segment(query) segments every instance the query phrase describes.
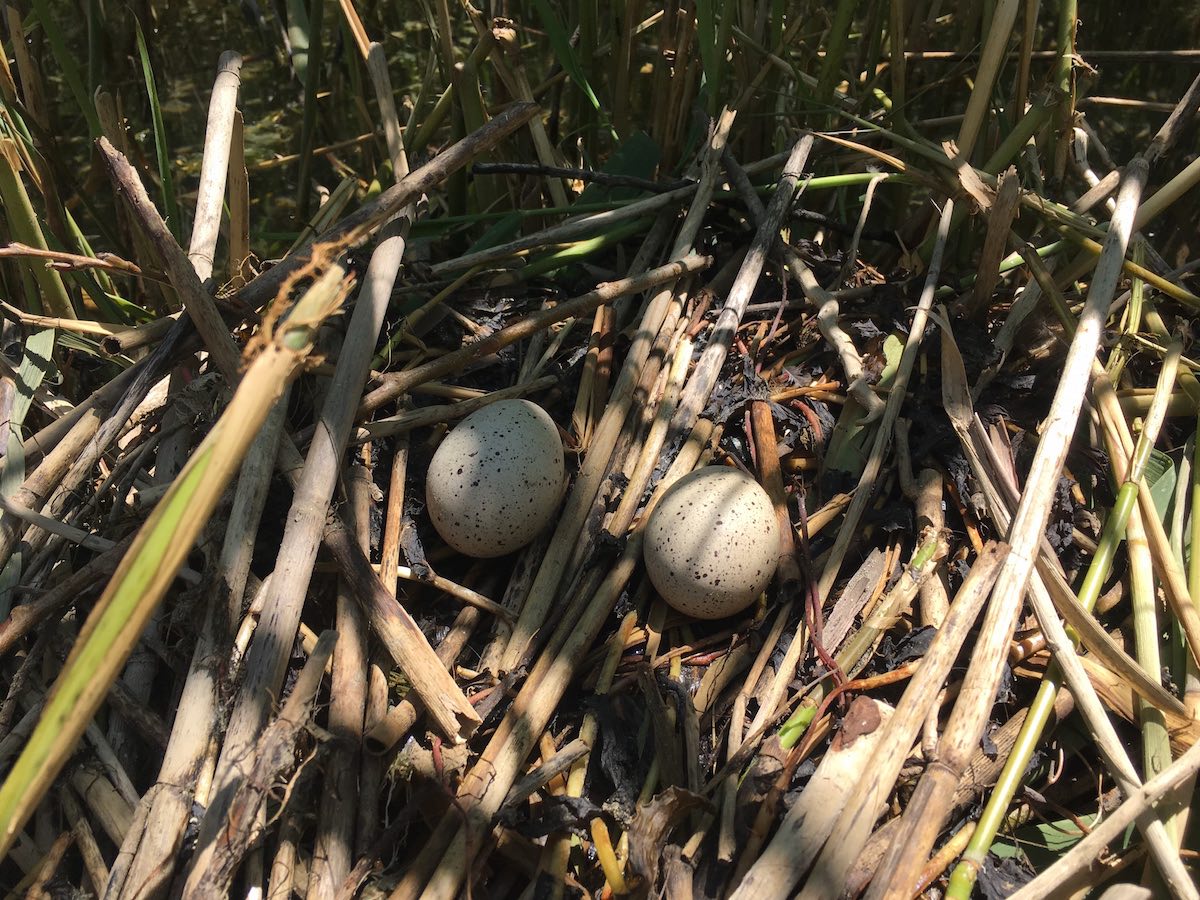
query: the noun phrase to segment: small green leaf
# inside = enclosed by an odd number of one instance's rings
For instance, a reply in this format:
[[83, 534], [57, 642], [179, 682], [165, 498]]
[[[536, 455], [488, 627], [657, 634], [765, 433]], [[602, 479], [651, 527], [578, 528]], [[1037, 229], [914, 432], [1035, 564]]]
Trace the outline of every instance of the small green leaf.
[[1144, 477], [1155, 503], [1160, 519], [1166, 521], [1175, 493], [1178, 475], [1174, 460], [1168, 455], [1156, 449], [1151, 449], [1144, 472]]
[[816, 704], [805, 700], [781, 727], [778, 735], [781, 746], [785, 749], [789, 749], [798, 742], [814, 719], [818, 708]]
[[144, 35], [140, 23], [135, 18], [136, 41], [145, 84], [150, 104], [155, 145], [165, 216], [171, 231], [178, 241], [182, 238], [182, 225], [172, 176], [167, 137], [153, 71]]
[[[1076, 822], [1068, 819], [1061, 819], [1050, 822], [1041, 822], [1020, 827], [1010, 835], [998, 839], [992, 844], [991, 853], [1000, 858], [1015, 858], [1024, 857], [1037, 868], [1043, 868], [1051, 864], [1085, 836]], [[1080, 816], [1080, 822], [1088, 826], [1095, 819], [1094, 815]]]

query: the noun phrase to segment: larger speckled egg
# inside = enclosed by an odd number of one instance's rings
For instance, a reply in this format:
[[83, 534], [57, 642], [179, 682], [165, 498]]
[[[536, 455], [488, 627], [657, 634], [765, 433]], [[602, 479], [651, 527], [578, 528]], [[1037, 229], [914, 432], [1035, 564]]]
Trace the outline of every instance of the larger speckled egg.
[[771, 501], [761, 486], [751, 477], [736, 469], [710, 465], [684, 476], [669, 488], [652, 512], [644, 532], [643, 555], [648, 576], [661, 597], [676, 610], [695, 619], [718, 619], [741, 612], [753, 603], [769, 583], [775, 571], [779, 554], [779, 530]]
[[467, 416], [444, 439], [433, 456], [427, 475], [426, 496], [428, 511], [438, 533], [453, 549], [472, 557], [487, 558], [505, 555], [532, 541], [548, 524], [560, 501], [565, 475], [562, 443], [556, 425], [545, 411], [527, 400], [518, 399], [495, 402]]

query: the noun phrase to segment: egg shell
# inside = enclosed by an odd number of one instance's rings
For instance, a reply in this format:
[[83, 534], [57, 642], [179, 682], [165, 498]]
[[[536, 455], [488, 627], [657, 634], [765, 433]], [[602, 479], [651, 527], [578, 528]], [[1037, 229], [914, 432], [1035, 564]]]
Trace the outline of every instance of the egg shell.
[[779, 530], [770, 498], [754, 479], [737, 469], [711, 465], [684, 476], [668, 489], [650, 516], [644, 534], [643, 554], [648, 576], [661, 597], [676, 610], [695, 619], [717, 619], [736, 614], [751, 605], [766, 587], [775, 572], [779, 554]]
[[464, 418], [444, 439], [432, 458], [426, 480], [426, 504], [435, 529], [452, 548], [466, 555], [481, 558], [504, 556], [532, 541], [547, 526], [559, 503], [565, 476], [562, 442], [554, 422], [544, 410], [525, 399], [494, 402]]

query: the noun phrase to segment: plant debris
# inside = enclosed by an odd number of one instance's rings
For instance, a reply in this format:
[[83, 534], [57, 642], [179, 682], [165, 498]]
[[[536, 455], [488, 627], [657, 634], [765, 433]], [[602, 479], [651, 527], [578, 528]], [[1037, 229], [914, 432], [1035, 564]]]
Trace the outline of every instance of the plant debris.
[[[1200, 84], [1174, 40], [1197, 35], [1194, 15], [1165, 32], [1109, 5], [1059, 4], [836, 4], [620, 4], [605, 18], [587, 4], [446, 5], [344, 3], [241, 4], [246, 18], [90, 6], [77, 23], [46, 3], [7, 7], [11, 58], [0, 78], [0, 416], [8, 425], [0, 482], [0, 882], [13, 896], [411, 898], [497, 897], [1022, 898], [1128, 891], [1197, 899], [1192, 793], [1200, 766], [1200, 455], [1197, 451], [1195, 143]], [[426, 479], [435, 450], [463, 418], [500, 400], [536, 404], [567, 479], [548, 479], [552, 524], [515, 552], [469, 557], [447, 545], [430, 521]], [[728, 466], [763, 505], [775, 577], [740, 613], [692, 620], [659, 597], [642, 565], [644, 524], [676, 482], [702, 466]], [[505, 510], [518, 509], [537, 472], [509, 471]], [[447, 492], [482, 450], [464, 442]], [[457, 518], [487, 498], [455, 495]]]

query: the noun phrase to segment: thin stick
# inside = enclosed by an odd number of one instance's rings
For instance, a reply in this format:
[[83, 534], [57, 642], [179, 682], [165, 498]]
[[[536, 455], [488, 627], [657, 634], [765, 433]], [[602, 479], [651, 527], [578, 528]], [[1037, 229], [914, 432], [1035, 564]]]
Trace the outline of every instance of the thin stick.
[[[327, 727], [337, 748], [326, 764], [325, 787], [320, 804], [317, 836], [313, 847], [307, 895], [315, 900], [332, 900], [338, 887], [349, 872], [352, 862], [358, 791], [358, 778], [367, 687], [367, 626], [362, 610], [345, 585], [340, 585], [337, 598], [338, 639], [334, 651]], [[370, 469], [352, 462], [347, 473], [352, 516], [359, 540], [365, 551], [369, 549]]]
[[[173, 236], [147, 194], [140, 178], [126, 158], [103, 136], [97, 143], [100, 154], [129, 209], [155, 248], [171, 282], [175, 288], [185, 309], [201, 335], [218, 368], [224, 373], [238, 373], [240, 366], [240, 356], [229, 335], [228, 329], [210, 294], [204, 289], [202, 280], [188, 258], [180, 252]], [[223, 182], [224, 166], [221, 173]]]
[[[581, 531], [598, 492], [633, 401], [634, 390], [641, 378], [653, 345], [669, 314], [674, 298], [673, 278], [652, 295], [647, 303], [604, 414], [592, 437], [588, 452], [559, 518], [559, 522], [530, 589], [517, 624], [501, 659], [501, 669], [510, 670], [522, 659], [536, 632], [541, 626], [575, 554]], [[702, 174], [693, 202], [672, 248], [671, 259], [689, 254], [712, 195], [719, 170], [718, 163], [734, 120], [734, 113], [726, 111], [716, 123], [702, 160]]]
[[539, 111], [533, 103], [515, 103], [477, 130], [448, 148], [372, 201], [338, 222], [315, 239], [246, 285], [237, 295], [238, 300], [249, 307], [256, 308], [273, 299], [288, 277], [311, 260], [312, 248], [315, 243], [352, 244], [364, 238], [403, 208], [430, 191], [477, 155], [491, 148], [524, 124]]
[[1048, 868], [1010, 896], [1010, 900], [1032, 900], [1053, 896], [1064, 896], [1069, 892], [1065, 885], [1078, 883], [1077, 879], [1087, 875], [1107, 846], [1121, 835], [1133, 823], [1146, 816], [1153, 816], [1155, 803], [1200, 771], [1200, 744], [1196, 744], [1157, 776], [1140, 787], [1136, 793], [1126, 798], [1118, 808], [1106, 814], [1101, 822]]
[[470, 360], [492, 354], [503, 348], [543, 330], [553, 324], [593, 312], [596, 308], [620, 297], [643, 292], [651, 288], [703, 269], [711, 264], [712, 258], [692, 253], [639, 275], [601, 284], [591, 291], [549, 309], [539, 310], [518, 322], [453, 352], [417, 367], [382, 377], [382, 385], [364, 398], [358, 412], [359, 417], [365, 417], [378, 408], [397, 399], [420, 384], [457, 372]]
[[812, 134], [805, 134], [794, 145], [770, 204], [756, 232], [754, 239], [714, 326], [708, 343], [679, 401], [679, 405], [671, 424], [671, 434], [684, 434], [695, 422], [713, 390], [751, 295], [759, 280], [768, 252], [775, 244], [782, 221], [790, 205], [808, 159], [814, 140]]
[[456, 420], [495, 402], [537, 393], [545, 390], [560, 382], [560, 376], [548, 375], [540, 378], [488, 393], [475, 398], [462, 400], [452, 404], [429, 406], [403, 412], [395, 416], [368, 422], [356, 429], [352, 439], [356, 442], [364, 442], [380, 438], [405, 434], [415, 429]]
[[242, 287], [245, 282], [243, 268], [250, 255], [250, 204], [249, 181], [245, 158], [244, 133], [244, 123], [241, 111], [235, 109], [229, 159], [228, 185], [230, 218], [228, 256], [228, 275], [235, 287]]
[[255, 835], [259, 816], [279, 774], [291, 767], [297, 738], [311, 715], [311, 706], [321, 682], [325, 667], [334, 647], [336, 632], [326, 631], [321, 637], [301, 672], [279, 716], [252, 750], [243, 775], [229, 787], [233, 793], [228, 802], [230, 817], [216, 844], [201, 845], [183, 892], [184, 900], [217, 900], [228, 895], [230, 884], [239, 864]]
[[[1052, 485], [1057, 482], [1078, 417], [1091, 367], [1119, 276], [1138, 200], [1148, 174], [1148, 164], [1139, 157], [1130, 164], [1119, 195], [1118, 207], [1081, 316], [1018, 508], [1008, 533], [1012, 550], [1001, 571], [981, 633], [983, 637], [975, 646], [967, 679], [942, 740], [954, 735], [954, 741], [972, 745], [979, 739], [994, 697], [1004, 657], [1041, 543], [1053, 495]], [[887, 881], [872, 888], [877, 897], [888, 887], [899, 893], [909, 890], [930, 852], [944, 803], [930, 778], [929, 787], [922, 797], [924, 807], [940, 806], [924, 818], [921, 831], [910, 838]], [[1178, 896], [1198, 896], [1189, 880], [1177, 880], [1182, 867], [1161, 822], [1147, 822], [1146, 837], [1169, 888]], [[1072, 677], [1069, 661], [1075, 657], [1069, 642], [1062, 652], [1065, 672]], [[1113, 772], [1123, 782], [1137, 784], [1131, 768]], [[1047, 635], [1059, 624], [1055, 615], [1052, 623], [1038, 616]], [[1038, 600], [1039, 581], [1030, 597]]]

